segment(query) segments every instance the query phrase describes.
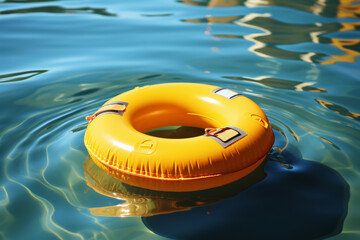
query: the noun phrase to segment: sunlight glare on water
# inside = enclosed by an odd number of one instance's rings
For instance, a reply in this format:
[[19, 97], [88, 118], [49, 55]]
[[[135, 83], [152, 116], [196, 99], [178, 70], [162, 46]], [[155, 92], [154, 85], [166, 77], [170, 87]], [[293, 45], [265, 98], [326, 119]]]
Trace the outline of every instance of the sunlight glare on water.
[[[320, 0], [298, 1], [272, 0], [205, 0], [103, 1], [89, 0], [73, 1], [1, 0], [0, 5], [0, 101], [2, 112], [0, 120], [0, 239], [168, 239], [233, 239], [241, 236], [245, 239], [360, 239], [360, 233], [360, 131], [359, 62], [360, 46], [359, 22], [360, 2], [353, 0]], [[161, 195], [128, 187], [116, 182], [88, 162], [88, 154], [83, 142], [86, 126], [85, 116], [92, 114], [110, 98], [138, 86], [169, 82], [191, 82], [211, 84], [230, 89], [248, 97], [258, 104], [268, 116], [276, 135], [275, 145], [281, 151], [269, 157], [263, 168], [263, 172], [254, 174], [234, 185], [221, 191], [221, 197], [215, 194], [196, 196]], [[134, 217], [121, 218], [118, 211]]]

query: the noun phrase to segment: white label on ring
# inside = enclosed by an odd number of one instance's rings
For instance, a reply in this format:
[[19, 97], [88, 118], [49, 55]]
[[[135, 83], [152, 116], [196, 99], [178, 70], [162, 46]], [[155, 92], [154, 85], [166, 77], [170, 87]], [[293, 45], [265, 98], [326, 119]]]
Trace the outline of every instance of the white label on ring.
[[239, 95], [239, 93], [233, 91], [228, 89], [221, 89], [217, 91], [216, 90], [216, 94], [217, 94], [228, 99], [230, 99], [236, 96], [237, 95]]

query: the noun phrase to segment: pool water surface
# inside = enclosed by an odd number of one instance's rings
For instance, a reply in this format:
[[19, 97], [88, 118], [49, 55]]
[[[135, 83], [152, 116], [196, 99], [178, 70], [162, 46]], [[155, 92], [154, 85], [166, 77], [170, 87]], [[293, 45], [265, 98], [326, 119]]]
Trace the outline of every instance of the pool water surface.
[[[155, 0], [151, 1], [41, 0], [1, 0], [0, 8], [0, 239], [246, 239], [360, 239], [360, 31], [360, 4], [354, 0], [320, 0], [296, 1], [274, 0]], [[275, 134], [275, 145], [263, 165], [247, 177], [220, 189], [190, 194], [161, 193], [135, 188], [114, 180], [95, 166], [89, 158], [83, 141], [87, 123], [84, 117], [95, 112], [101, 105], [114, 96], [139, 86], [173, 82], [189, 82], [211, 84], [238, 92], [253, 100], [262, 108], [268, 117]], [[181, 133], [189, 136], [198, 135], [198, 130], [189, 128]], [[180, 128], [165, 134], [177, 134], [184, 129]]]

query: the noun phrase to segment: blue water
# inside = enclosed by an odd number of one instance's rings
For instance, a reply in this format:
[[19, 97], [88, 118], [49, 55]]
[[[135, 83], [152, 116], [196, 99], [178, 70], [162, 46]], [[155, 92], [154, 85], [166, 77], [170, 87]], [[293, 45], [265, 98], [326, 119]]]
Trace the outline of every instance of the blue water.
[[[215, 0], [91, 1], [1, 0], [0, 5], [0, 172], [0, 239], [255, 239], [360, 239], [360, 84], [360, 65], [359, 2], [352, 0], [295, 1]], [[83, 117], [94, 112], [107, 100], [134, 87], [165, 82], [192, 82], [213, 84], [240, 92], [257, 103], [268, 116], [276, 136], [274, 151], [259, 171], [225, 189], [214, 192], [183, 196], [142, 191], [114, 182], [91, 164], [83, 140], [87, 124]]]

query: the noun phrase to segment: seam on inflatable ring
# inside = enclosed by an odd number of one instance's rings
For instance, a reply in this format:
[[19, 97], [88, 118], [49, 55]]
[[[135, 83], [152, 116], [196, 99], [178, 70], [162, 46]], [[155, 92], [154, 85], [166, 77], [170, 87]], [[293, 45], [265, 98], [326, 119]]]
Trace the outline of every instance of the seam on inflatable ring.
[[[86, 148], [87, 146], [89, 151], [90, 150], [92, 155], [99, 159], [94, 159], [104, 166], [111, 170], [120, 172], [123, 174], [127, 174], [136, 176], [140, 176], [146, 178], [162, 180], [167, 180], [171, 181], [176, 180], [189, 180], [200, 179], [216, 177], [234, 173], [239, 172], [248, 168], [255, 164], [259, 161], [265, 159], [266, 155], [248, 166], [242, 169], [237, 170], [232, 172], [222, 173], [193, 177], [178, 177], [174, 176], [174, 177], [153, 176], [147, 175], [140, 173], [132, 172], [114, 167], [104, 162], [104, 159], [100, 156], [99, 158], [97, 154], [94, 154], [94, 151], [90, 147], [85, 141]], [[135, 170], [131, 168], [127, 169], [133, 170]]]
[[[140, 176], [148, 178], [156, 179], [169, 180], [180, 180], [178, 179], [185, 180], [205, 178], [215, 177], [223, 175], [225, 175], [221, 173], [208, 175], [193, 177], [181, 177], [179, 176], [169, 177], [155, 176], [147, 175], [140, 173], [132, 172], [130, 172], [134, 170], [133, 168], [127, 168], [131, 170], [131, 171], [124, 170], [122, 169], [116, 168], [106, 163], [105, 162], [103, 157], [98, 155], [99, 154], [95, 154], [92, 147], [88, 145], [86, 141], [85, 144], [85, 145], [91, 153], [91, 155], [95, 156], [98, 159], [94, 159], [97, 161], [101, 164], [110, 169], [110, 168], [115, 171], [119, 171], [119, 172], [132, 175]], [[240, 171], [243, 169], [239, 170]]]

